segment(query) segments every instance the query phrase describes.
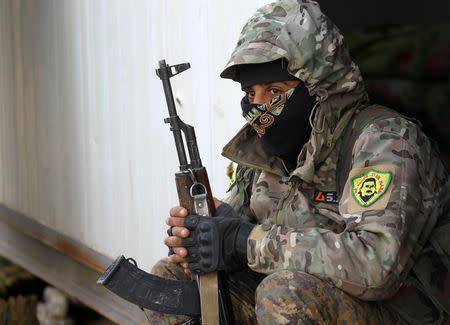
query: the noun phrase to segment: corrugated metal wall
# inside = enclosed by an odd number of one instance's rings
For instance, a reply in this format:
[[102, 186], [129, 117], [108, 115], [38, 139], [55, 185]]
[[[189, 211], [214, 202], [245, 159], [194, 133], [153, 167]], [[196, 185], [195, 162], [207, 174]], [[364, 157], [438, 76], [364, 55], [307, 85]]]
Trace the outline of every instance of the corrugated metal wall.
[[164, 58], [171, 64], [189, 61], [193, 68], [173, 79], [174, 94], [180, 103], [178, 112], [185, 122], [195, 125], [203, 162], [207, 166], [216, 196], [223, 196], [228, 183], [226, 168], [229, 162], [220, 157], [221, 147], [243, 124], [239, 106], [241, 94], [238, 84], [218, 77], [235, 44], [242, 25], [255, 9], [267, 1], [208, 1], [160, 0], [136, 1], [102, 0], [91, 1], [35, 0], [0, 0], [0, 203], [22, 213], [111, 257], [121, 254], [135, 257], [143, 268], [148, 268], [167, 251], [161, 241], [165, 234], [165, 219], [171, 206], [177, 202], [173, 179], [177, 161], [172, 136], [163, 121], [167, 114], [161, 84], [154, 71], [160, 58]]

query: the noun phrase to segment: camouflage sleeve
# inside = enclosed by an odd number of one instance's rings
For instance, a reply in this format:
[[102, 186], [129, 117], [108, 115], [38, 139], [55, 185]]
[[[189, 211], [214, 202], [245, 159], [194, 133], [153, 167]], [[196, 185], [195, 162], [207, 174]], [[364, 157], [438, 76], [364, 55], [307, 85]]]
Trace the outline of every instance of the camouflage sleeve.
[[245, 167], [239, 164], [236, 169], [236, 173], [234, 182], [231, 185], [228, 191], [228, 195], [222, 200], [232, 206], [235, 211], [243, 218], [251, 222], [256, 223], [256, 216], [250, 208], [250, 200], [252, 187], [254, 183], [257, 179], [260, 171], [253, 168]]
[[[337, 233], [323, 227], [293, 228], [281, 225], [262, 225], [255, 227], [249, 238], [248, 245], [249, 266], [255, 271], [263, 273], [271, 273], [285, 269], [301, 270], [331, 282], [350, 294], [365, 300], [380, 300], [390, 297], [396, 292], [409, 271], [415, 258], [429, 235], [441, 210], [437, 193], [448, 177], [429, 141], [414, 124], [407, 120], [396, 118], [367, 126], [357, 140], [353, 148], [353, 160], [350, 174], [347, 179], [342, 197], [339, 204], [339, 218], [345, 228], [343, 232]], [[364, 179], [372, 178], [378, 194], [370, 196], [370, 191], [362, 195]]]

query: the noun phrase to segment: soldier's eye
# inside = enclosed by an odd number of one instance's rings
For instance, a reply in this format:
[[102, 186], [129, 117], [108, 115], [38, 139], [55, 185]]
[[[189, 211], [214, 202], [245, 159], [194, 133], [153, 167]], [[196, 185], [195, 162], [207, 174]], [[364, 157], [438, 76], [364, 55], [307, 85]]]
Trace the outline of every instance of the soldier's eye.
[[255, 92], [251, 90], [247, 91], [246, 90], [246, 94], [249, 99], [254, 97], [255, 96]]
[[283, 90], [281, 90], [277, 88], [272, 88], [268, 91], [273, 95], [277, 95], [283, 92], [281, 91]]

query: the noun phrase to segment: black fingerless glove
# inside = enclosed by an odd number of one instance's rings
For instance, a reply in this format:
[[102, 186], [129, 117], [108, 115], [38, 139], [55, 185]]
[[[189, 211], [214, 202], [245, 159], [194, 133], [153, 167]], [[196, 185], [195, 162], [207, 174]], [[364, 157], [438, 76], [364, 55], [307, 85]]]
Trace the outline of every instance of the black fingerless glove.
[[214, 217], [193, 215], [190, 215], [185, 219], [184, 226], [190, 230], [190, 234], [188, 238], [182, 240], [182, 246], [186, 248], [188, 252], [186, 260], [189, 262], [189, 268], [193, 273], [200, 274], [221, 270], [230, 271], [242, 269], [247, 265], [247, 240], [250, 233], [255, 225], [246, 221], [239, 216], [230, 205], [225, 203], [219, 206]]

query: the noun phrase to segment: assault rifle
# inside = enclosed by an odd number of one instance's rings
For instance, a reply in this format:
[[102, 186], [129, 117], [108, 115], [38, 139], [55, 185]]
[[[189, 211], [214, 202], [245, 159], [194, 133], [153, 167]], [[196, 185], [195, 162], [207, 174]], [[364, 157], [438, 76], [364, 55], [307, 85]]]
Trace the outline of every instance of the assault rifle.
[[[140, 270], [133, 259], [119, 256], [107, 269], [97, 282], [123, 298], [141, 307], [166, 313], [173, 314], [187, 315], [192, 317], [188, 324], [200, 324], [200, 316], [202, 325], [226, 325], [233, 324], [233, 316], [230, 308], [229, 297], [225, 284], [225, 274], [221, 272], [213, 272], [198, 276], [192, 281], [180, 281], [161, 278]], [[171, 125], [179, 161], [179, 170], [175, 175], [175, 179], [180, 205], [187, 209], [189, 213], [207, 216], [213, 216], [215, 212], [215, 207], [206, 170], [201, 161], [197, 145], [194, 128], [190, 125], [184, 123], [177, 114], [170, 82], [170, 78], [190, 68], [190, 64], [186, 63], [170, 66], [162, 59], [156, 72], [162, 82], [170, 116], [163, 121]], [[183, 137], [183, 133], [185, 138], [190, 160], [188, 163]]]

